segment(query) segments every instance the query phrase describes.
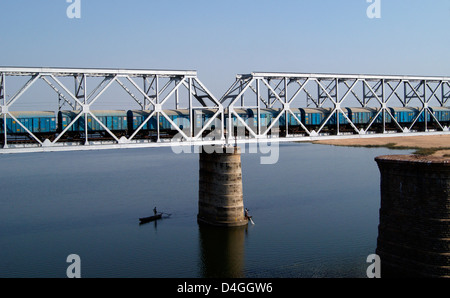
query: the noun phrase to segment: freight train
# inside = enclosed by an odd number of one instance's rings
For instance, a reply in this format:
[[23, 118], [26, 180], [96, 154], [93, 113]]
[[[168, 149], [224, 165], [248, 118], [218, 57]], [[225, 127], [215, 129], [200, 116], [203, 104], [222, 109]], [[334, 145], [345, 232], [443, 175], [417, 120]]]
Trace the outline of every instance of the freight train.
[[[8, 142], [32, 141], [29, 131], [41, 140], [52, 139], [65, 130], [65, 134], [59, 141], [81, 140], [87, 127], [90, 138], [95, 137], [103, 139], [112, 137], [106, 132], [105, 126], [117, 137], [130, 137], [154, 111], [130, 110], [107, 110], [105, 111], [91, 111], [103, 125], [99, 123], [90, 115], [81, 115], [74, 124], [67, 128], [79, 114], [81, 111], [37, 112], [10, 112], [23, 126], [19, 125], [12, 117], [6, 117], [6, 132], [8, 136]], [[339, 121], [339, 131], [355, 132], [348, 119], [359, 129], [365, 128], [371, 123], [371, 130], [380, 132], [383, 126], [383, 114], [376, 108], [360, 108], [342, 108], [346, 115], [339, 113], [338, 120], [332, 108], [291, 108], [292, 114], [287, 112], [288, 129], [290, 134], [301, 133], [304, 125], [310, 131], [314, 130], [332, 134], [336, 131], [337, 121]], [[158, 121], [155, 113], [134, 137], [137, 138], [151, 138], [155, 136], [158, 130], [161, 136], [171, 137], [178, 132], [168, 120], [160, 114]], [[426, 122], [429, 129], [439, 129], [436, 119], [443, 126], [450, 126], [450, 107], [430, 107], [434, 117], [428, 112], [425, 120], [425, 113], [421, 113], [414, 126], [419, 130], [424, 128]], [[277, 128], [281, 134], [286, 133], [286, 113], [278, 109], [260, 109], [261, 127], [268, 127], [278, 118]], [[420, 109], [409, 107], [392, 107], [388, 109], [400, 126], [409, 127], [420, 113]], [[242, 122], [255, 131], [257, 126], [257, 109], [234, 109], [242, 121], [232, 115], [232, 124], [235, 129], [244, 127]], [[182, 130], [189, 129], [190, 112], [186, 108], [177, 110], [164, 110], [165, 114]], [[216, 112], [208, 109], [198, 110], [193, 109], [194, 132], [201, 130]], [[389, 113], [385, 113], [384, 121], [386, 129], [398, 130], [398, 125], [393, 121]], [[5, 125], [3, 116], [0, 120], [0, 142], [4, 142], [4, 133]], [[211, 126], [205, 130], [206, 134], [220, 125], [213, 121]], [[225, 132], [229, 124], [228, 111], [225, 110]], [[302, 122], [303, 126], [298, 121]]]

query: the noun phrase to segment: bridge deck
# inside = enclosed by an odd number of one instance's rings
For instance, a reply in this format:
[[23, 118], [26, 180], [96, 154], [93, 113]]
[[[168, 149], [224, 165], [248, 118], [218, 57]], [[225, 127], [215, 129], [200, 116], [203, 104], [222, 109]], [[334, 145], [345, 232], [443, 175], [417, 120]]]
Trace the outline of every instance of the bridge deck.
[[147, 148], [167, 148], [171, 147], [176, 148], [181, 147], [214, 145], [219, 146], [227, 146], [251, 144], [257, 144], [270, 145], [294, 142], [306, 142], [342, 140], [366, 140], [382, 138], [388, 138], [394, 140], [398, 140], [398, 138], [407, 138], [423, 136], [450, 136], [450, 132], [411, 132], [409, 133], [393, 133], [365, 135], [334, 135], [309, 137], [298, 137], [292, 136], [288, 138], [262, 138], [258, 139], [247, 137], [235, 138], [229, 142], [225, 139], [221, 140], [183, 141], [162, 140], [159, 142], [148, 142], [144, 141], [132, 143], [125, 143], [119, 144], [112, 141], [104, 141], [92, 142], [88, 145], [77, 143], [62, 143], [52, 146], [42, 146], [25, 144], [21, 145], [16, 145], [0, 149], [0, 154], [26, 153], [47, 152], [85, 151], [94, 150], [128, 149]]

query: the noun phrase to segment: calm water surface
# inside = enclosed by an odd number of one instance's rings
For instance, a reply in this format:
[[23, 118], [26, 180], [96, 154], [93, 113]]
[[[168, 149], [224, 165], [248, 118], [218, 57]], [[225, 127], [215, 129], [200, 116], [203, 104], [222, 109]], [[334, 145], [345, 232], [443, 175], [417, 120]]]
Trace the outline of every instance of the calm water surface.
[[[278, 163], [271, 165], [260, 165], [261, 154], [243, 153], [242, 158], [244, 189], [244, 201], [256, 223], [245, 228], [222, 229], [199, 226], [196, 221], [198, 193], [198, 154], [174, 154], [170, 148], [8, 155], [0, 155], [0, 277], [66, 277], [67, 256], [75, 253], [81, 257], [81, 277], [286, 277], [290, 278], [315, 277], [365, 277], [367, 266], [366, 257], [375, 252], [380, 201], [379, 172], [373, 157], [386, 154], [400, 154], [387, 149], [350, 148], [308, 144], [289, 144], [280, 146], [280, 157]], [[173, 215], [155, 223], [139, 225], [138, 218], [150, 215], [154, 206]]]

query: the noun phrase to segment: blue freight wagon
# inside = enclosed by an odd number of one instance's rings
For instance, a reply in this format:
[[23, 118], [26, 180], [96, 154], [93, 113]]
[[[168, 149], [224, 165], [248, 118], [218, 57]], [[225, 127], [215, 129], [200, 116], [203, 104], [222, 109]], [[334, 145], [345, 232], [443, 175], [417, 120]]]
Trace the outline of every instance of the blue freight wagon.
[[[269, 124], [270, 125], [271, 125], [273, 120], [274, 122], [277, 117], [278, 117], [278, 123], [274, 125], [278, 125], [281, 128], [285, 128], [286, 124], [286, 114], [282, 109], [278, 109], [272, 114], [272, 118]], [[288, 118], [287, 118], [288, 120], [290, 119]]]
[[[410, 107], [393, 107], [389, 108], [392, 114], [398, 123], [412, 123], [419, 113], [421, 109]], [[419, 117], [416, 122], [420, 123], [425, 122], [425, 117], [423, 112]], [[429, 123], [430, 119], [430, 115], [431, 114], [427, 113], [427, 120]]]
[[[190, 126], [190, 115], [188, 109], [179, 109], [177, 110], [165, 110], [163, 111], [173, 123], [181, 129], [188, 129]], [[157, 115], [155, 113], [142, 128], [141, 131], [156, 131], [158, 122], [162, 131], [172, 131], [176, 130], [165, 116], [160, 113], [159, 121], [156, 121]], [[131, 110], [127, 112], [129, 121], [129, 130], [134, 131], [148, 118], [153, 111], [147, 110]], [[215, 110], [203, 109], [193, 109], [193, 121], [196, 129], [200, 129], [204, 127], [209, 120], [213, 117], [216, 112]]]
[[[153, 111], [147, 110], [129, 110], [128, 112], [127, 110], [128, 124], [128, 131], [133, 132], [140, 127], [145, 120], [149, 117], [152, 112]], [[157, 123], [156, 118], [156, 113], [152, 118], [148, 120], [142, 128], [142, 131], [146, 131], [155, 130], [156, 132], [156, 127]]]
[[[127, 122], [127, 115], [126, 111], [91, 111], [98, 119], [102, 124], [112, 131], [126, 131], [128, 127]], [[101, 131], [105, 131], [105, 128], [102, 127], [99, 122], [98, 122], [89, 114], [87, 118], [88, 124], [88, 131], [96, 132]], [[84, 117], [79, 118], [84, 120]]]
[[[239, 116], [248, 126], [249, 113], [248, 109], [234, 109], [234, 112], [239, 115]], [[237, 117], [233, 114], [231, 115], [232, 119], [232, 125], [235, 127], [244, 127], [244, 125], [241, 120], [237, 119]], [[225, 114], [227, 118], [229, 117], [228, 110], [228, 108], [225, 112]], [[228, 126], [228, 119], [226, 122], [226, 126]]]
[[[377, 114], [378, 110], [374, 108], [345, 108], [347, 109], [350, 120], [355, 124], [367, 124], [371, 122]], [[378, 117], [378, 118], [375, 122], [375, 123], [379, 123], [383, 120]]]
[[[112, 131], [126, 131], [128, 127], [127, 122], [127, 112], [125, 111], [97, 110], [99, 111], [91, 111], [105, 127]], [[67, 130], [73, 132], [85, 132], [85, 122], [87, 117], [87, 122], [88, 132], [93, 133], [106, 131], [104, 127], [98, 122], [89, 114], [87, 116], [83, 115]], [[59, 130], [64, 130], [78, 115], [81, 111], [59, 111], [58, 114], [58, 118], [61, 124], [59, 127]]]
[[[176, 125], [182, 129], [184, 129], [190, 126], [189, 110], [187, 109], [181, 109], [177, 110], [164, 110], [164, 112], [171, 121]], [[163, 131], [172, 131], [176, 130], [168, 120], [168, 119], [161, 114], [160, 115], [159, 119], [160, 129]], [[194, 120], [195, 122], [196, 124], [196, 120]]]
[[[6, 128], [8, 134], [27, 134], [27, 131], [23, 128], [25, 127], [31, 132], [35, 134], [44, 133], [54, 133], [56, 130], [57, 121], [56, 123], [56, 116], [54, 112], [47, 112], [10, 112], [24, 127], [21, 126], [18, 122], [11, 117], [7, 116], [6, 121]], [[3, 116], [0, 120], [0, 132], [4, 134], [4, 121]]]
[[[197, 130], [201, 129], [205, 127], [208, 121], [216, 114], [217, 110], [211, 109], [195, 109], [194, 111], [195, 127]], [[211, 129], [215, 129], [217, 124], [218, 127], [219, 126], [221, 125], [217, 122], [218, 118], [214, 118], [216, 119], [211, 123]]]
[[[364, 108], [360, 107], [362, 108], [346, 108], [348, 112], [349, 118], [354, 124], [365, 124], [367, 125], [371, 123], [379, 111], [381, 109], [375, 108], [369, 108], [371, 107]], [[378, 116], [373, 123], [376, 124], [382, 124], [383, 122], [383, 112], [381, 112]], [[385, 123], [391, 123], [391, 118], [390, 116], [386, 111], [385, 116]]]
[[301, 113], [302, 117], [301, 119], [305, 125], [309, 126], [313, 125], [317, 126], [321, 125], [324, 120], [328, 117], [329, 113], [327, 110], [320, 108], [300, 108]]
[[[277, 118], [279, 114], [282, 110], [281, 109], [267, 108], [261, 108], [260, 111], [260, 115], [261, 127], [267, 127], [271, 125], [273, 120]], [[247, 109], [248, 117], [248, 121], [245, 122], [251, 127], [256, 128], [258, 124], [258, 109]], [[283, 115], [280, 117], [278, 121], [284, 123], [284, 119]]]
[[291, 108], [292, 113], [296, 116], [294, 117], [290, 112], [288, 115], [288, 124], [291, 126], [299, 126], [300, 124], [297, 120], [297, 119], [303, 122], [302, 118], [302, 114], [300, 109], [296, 108]]
[[[61, 132], [69, 126], [70, 124], [76, 117], [79, 113], [80, 112], [68, 111], [59, 111], [58, 114], [58, 126], [57, 128], [58, 132]], [[77, 124], [75, 124], [69, 128], [68, 131], [78, 131], [75, 129], [75, 125]]]
[[[170, 121], [161, 113], [159, 114], [159, 118], [157, 122], [157, 115], [155, 112], [150, 121], [149, 119], [142, 129], [144, 131], [157, 131], [157, 126], [159, 122], [160, 131], [171, 131], [175, 130], [175, 129], [170, 122], [171, 121], [176, 125], [182, 129], [190, 127], [190, 115], [188, 109], [179, 109], [177, 110], [163, 110], [164, 114], [166, 114]], [[132, 121], [132, 127], [133, 131], [137, 129], [150, 115], [153, 111], [149, 110], [139, 111], [134, 110], [132, 111], [128, 111], [129, 121]], [[200, 116], [198, 125], [201, 125], [202, 119]]]
[[[302, 115], [302, 119], [303, 123], [307, 125], [318, 126], [322, 124], [329, 116], [333, 109], [329, 108], [301, 108], [300, 110]], [[342, 125], [349, 124], [343, 113], [339, 113], [339, 124]], [[336, 117], [336, 113], [333, 114], [328, 121], [327, 125], [337, 125]], [[348, 112], [344, 110], [346, 116], [348, 117]]]
[[[433, 113], [437, 120], [442, 124], [442, 123], [446, 124], [450, 122], [450, 108], [448, 107], [430, 107], [430, 109]], [[433, 117], [432, 121], [436, 120]]]
[[[339, 114], [339, 124], [342, 125], [349, 124], [347, 119], [348, 117], [348, 111], [345, 109], [343, 109], [343, 113], [339, 111], [338, 116]], [[328, 124], [331, 125], [335, 125], [337, 124], [336, 117], [336, 113], [333, 113], [333, 114], [330, 119]], [[333, 112], [332, 111], [332, 109], [329, 109], [329, 113]], [[345, 117], [346, 115], [347, 117], [347, 118]]]

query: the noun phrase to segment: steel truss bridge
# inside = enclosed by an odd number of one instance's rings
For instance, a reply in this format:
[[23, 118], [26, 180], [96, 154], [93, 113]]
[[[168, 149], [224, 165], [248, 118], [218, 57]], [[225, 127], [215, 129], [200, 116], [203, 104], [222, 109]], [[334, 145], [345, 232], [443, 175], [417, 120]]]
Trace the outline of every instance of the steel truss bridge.
[[[221, 98], [216, 98], [199, 79], [196, 71], [44, 68], [1, 67], [0, 72], [0, 120], [2, 124], [1, 153], [37, 152], [152, 147], [219, 145], [231, 145], [235, 143], [286, 142], [344, 138], [364, 138], [440, 134], [449, 134], [448, 122], [438, 119], [433, 112], [433, 107], [446, 107], [450, 96], [450, 77], [393, 76], [256, 72], [237, 76], [234, 82]], [[46, 111], [34, 97], [33, 86], [38, 83], [49, 86], [55, 96], [55, 114], [62, 110], [74, 111], [77, 115], [68, 125], [51, 136], [38, 134], [21, 122], [17, 115], [19, 104], [26, 95], [31, 96], [32, 108], [24, 111]], [[105, 93], [114, 86], [124, 91], [123, 95], [134, 109], [148, 112], [144, 121], [126, 135], [118, 134], [101, 121], [96, 113], [96, 104], [109, 101]], [[84, 128], [78, 139], [67, 137], [76, 122], [83, 117], [89, 117], [100, 125], [104, 133], [101, 138], [89, 133], [88, 121], [84, 121]], [[316, 125], [309, 125], [300, 114], [299, 109], [327, 109], [326, 117]], [[348, 107], [357, 108], [372, 108], [376, 116], [363, 123], [358, 123], [346, 112]], [[143, 137], [141, 133], [152, 118], [167, 120], [174, 133], [169, 135], [157, 125], [151, 136]], [[406, 108], [413, 107], [420, 111], [406, 124], [397, 120], [392, 109], [394, 107]], [[23, 130], [25, 137], [19, 140], [3, 127], [7, 120], [12, 120]], [[189, 121], [181, 124], [170, 117], [169, 111], [183, 111]], [[199, 127], [194, 126], [198, 113], [210, 115]], [[268, 110], [276, 111], [270, 122], [265, 114]], [[251, 118], [243, 116], [243, 110], [252, 111]], [[132, 109], [127, 105], [122, 110]]]

